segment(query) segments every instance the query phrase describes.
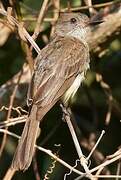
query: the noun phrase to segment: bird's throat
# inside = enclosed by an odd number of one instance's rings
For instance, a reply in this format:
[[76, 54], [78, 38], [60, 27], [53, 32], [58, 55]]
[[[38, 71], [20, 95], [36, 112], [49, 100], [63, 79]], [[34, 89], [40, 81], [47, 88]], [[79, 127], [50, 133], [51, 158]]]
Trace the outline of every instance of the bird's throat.
[[79, 40], [84, 42], [85, 44], [86, 42], [86, 35], [87, 33], [86, 28], [80, 28], [78, 27], [68, 33], [69, 36], [77, 38]]

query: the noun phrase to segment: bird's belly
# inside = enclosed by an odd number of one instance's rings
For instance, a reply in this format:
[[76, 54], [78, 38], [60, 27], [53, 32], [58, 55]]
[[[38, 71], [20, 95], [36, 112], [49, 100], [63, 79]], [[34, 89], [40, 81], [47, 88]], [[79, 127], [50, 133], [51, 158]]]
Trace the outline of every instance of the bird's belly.
[[79, 87], [81, 84], [81, 83], [84, 79], [84, 72], [80, 73], [82, 74], [78, 74], [73, 83], [70, 87], [66, 92], [63, 97], [63, 103], [66, 104], [68, 103], [69, 99], [73, 97], [77, 91]]

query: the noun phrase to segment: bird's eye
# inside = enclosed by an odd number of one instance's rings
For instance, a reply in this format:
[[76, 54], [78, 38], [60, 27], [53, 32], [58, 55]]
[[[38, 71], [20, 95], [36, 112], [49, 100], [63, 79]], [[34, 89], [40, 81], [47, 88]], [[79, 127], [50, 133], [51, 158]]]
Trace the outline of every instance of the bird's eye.
[[76, 23], [77, 19], [76, 21], [76, 18], [71, 18], [70, 21], [72, 23]]

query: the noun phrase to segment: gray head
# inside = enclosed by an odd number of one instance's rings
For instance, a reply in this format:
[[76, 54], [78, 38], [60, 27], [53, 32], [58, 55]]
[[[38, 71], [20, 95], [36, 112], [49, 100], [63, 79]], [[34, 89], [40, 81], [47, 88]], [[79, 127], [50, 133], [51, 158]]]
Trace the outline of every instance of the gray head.
[[90, 32], [89, 21], [90, 23], [88, 16], [84, 15], [86, 14], [78, 13], [61, 13], [60, 17], [59, 18], [55, 28], [55, 32], [57, 35], [64, 36], [71, 36], [75, 37], [79, 39], [86, 39], [86, 37], [89, 33]]

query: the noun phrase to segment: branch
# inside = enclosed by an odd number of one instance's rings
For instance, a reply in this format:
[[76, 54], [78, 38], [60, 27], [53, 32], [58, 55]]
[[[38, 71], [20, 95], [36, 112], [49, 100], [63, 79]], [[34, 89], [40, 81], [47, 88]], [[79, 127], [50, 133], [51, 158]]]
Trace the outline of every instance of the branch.
[[[93, 52], [98, 54], [103, 51], [106, 47], [112, 40], [116, 38], [117, 35], [121, 34], [121, 6], [120, 4], [119, 10], [118, 10], [115, 12], [106, 16], [105, 18], [104, 16], [104, 23], [100, 24], [100, 26], [92, 32], [89, 38], [89, 41], [90, 51], [94, 51]], [[98, 14], [97, 15], [98, 17]]]
[[89, 168], [88, 167], [88, 162], [84, 155], [83, 154], [78, 140], [73, 126], [71, 120], [71, 112], [69, 108], [68, 109], [61, 104], [59, 105], [61, 106], [64, 118], [64, 119], [66, 122], [69, 128], [70, 132], [71, 133], [74, 144], [79, 157], [80, 163], [84, 169], [87, 175], [87, 177], [90, 177], [88, 178], [92, 180], [94, 179], [91, 173], [90, 172]]
[[[18, 79], [13, 91], [12, 95], [10, 96], [9, 109], [7, 115], [6, 121], [9, 121], [11, 115], [13, 103], [14, 103], [15, 96], [19, 85], [19, 82], [21, 78], [22, 72], [21, 72], [18, 77]], [[6, 143], [7, 138], [7, 134], [5, 133], [3, 137], [2, 142], [0, 148], [0, 158], [1, 156], [3, 151]], [[6, 125], [5, 129], [7, 130], [8, 128]]]
[[18, 31], [20, 36], [25, 42], [27, 39], [34, 48], [38, 54], [40, 53], [40, 49], [32, 38], [23, 26], [23, 23], [19, 23], [14, 17], [10, 15], [9, 11], [11, 11], [11, 8], [8, 8], [8, 12], [3, 9], [0, 8], [0, 14], [7, 17], [7, 19], [11, 26], [14, 26], [18, 28]]
[[[87, 174], [83, 173], [80, 171], [76, 169], [61, 159], [52, 153], [51, 150], [48, 150], [42, 147], [35, 145], [36, 148], [41, 151], [47, 154], [53, 158], [61, 164], [72, 171], [79, 175], [85, 175]], [[16, 135], [15, 133], [11, 133], [10, 131], [4, 129], [0, 129], [0, 132], [5, 133], [15, 138], [20, 139], [20, 136]], [[12, 175], [14, 175], [15, 171], [14, 172]]]

